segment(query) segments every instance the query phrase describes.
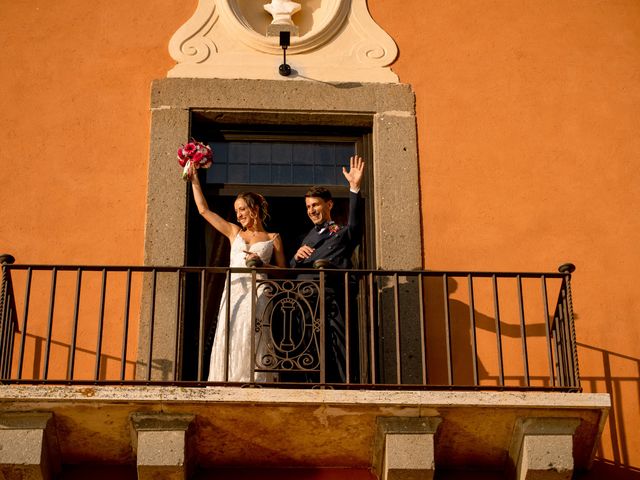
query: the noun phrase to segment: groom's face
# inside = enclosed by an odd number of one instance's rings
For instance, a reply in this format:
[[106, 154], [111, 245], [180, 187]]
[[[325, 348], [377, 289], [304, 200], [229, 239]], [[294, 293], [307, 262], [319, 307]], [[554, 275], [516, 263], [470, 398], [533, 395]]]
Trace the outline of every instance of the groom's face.
[[318, 225], [331, 220], [331, 209], [333, 205], [333, 200], [328, 200], [326, 201], [318, 197], [306, 197], [305, 199], [307, 212], [308, 216], [314, 224]]

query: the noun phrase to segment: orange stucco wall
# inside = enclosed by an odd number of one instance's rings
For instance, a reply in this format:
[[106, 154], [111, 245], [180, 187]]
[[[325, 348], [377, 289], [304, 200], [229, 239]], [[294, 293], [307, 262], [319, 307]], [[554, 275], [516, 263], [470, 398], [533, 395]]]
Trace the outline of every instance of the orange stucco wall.
[[[369, 0], [371, 14], [399, 45], [400, 55], [393, 67], [403, 83], [411, 84], [417, 97], [424, 259], [425, 267], [432, 269], [547, 271], [568, 260], [578, 265], [573, 284], [582, 380], [586, 391], [611, 392], [614, 409], [605, 430], [592, 478], [605, 472], [612, 478], [626, 478], [633, 467], [640, 467], [640, 300], [635, 283], [640, 259], [640, 134], [640, 3], [634, 0], [576, 2], [569, 0], [406, 1]], [[197, 0], [161, 2], [121, 2], [51, 1], [0, 1], [0, 65], [0, 124], [2, 184], [0, 188], [0, 253], [12, 253], [20, 263], [142, 264], [149, 129], [149, 86], [152, 79], [164, 77], [173, 63], [166, 50], [171, 35], [194, 11]]]
[[[393, 68], [402, 82], [411, 84], [417, 95], [424, 257], [425, 266], [431, 269], [457, 269], [547, 271], [568, 260], [577, 265], [573, 286], [582, 381], [586, 391], [611, 392], [614, 408], [598, 456], [616, 464], [640, 466], [640, 296], [635, 285], [640, 261], [640, 197], [638, 187], [640, 179], [640, 6], [636, 0], [601, 2], [541, 1], [439, 1], [410, 0], [401, 2], [369, 1], [371, 14], [396, 41], [401, 53]], [[630, 478], [629, 468], [608, 468], [601, 462], [596, 473]]]
[[38, 0], [27, 2], [0, 2], [0, 30], [2, 34], [0, 87], [0, 138], [4, 146], [1, 153], [3, 185], [0, 189], [0, 250], [13, 254], [20, 263], [77, 263], [142, 264], [150, 115], [149, 111], [150, 81], [164, 76], [173, 63], [167, 52], [168, 41], [177, 28], [192, 14], [196, 2], [141, 2], [135, 6], [127, 2], [63, 0], [54, 4]]

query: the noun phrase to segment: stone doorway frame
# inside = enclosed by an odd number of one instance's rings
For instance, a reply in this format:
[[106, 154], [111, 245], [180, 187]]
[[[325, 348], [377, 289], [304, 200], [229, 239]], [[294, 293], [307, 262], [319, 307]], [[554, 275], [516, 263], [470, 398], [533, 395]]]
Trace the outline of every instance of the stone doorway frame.
[[[300, 124], [318, 124], [348, 126], [370, 125], [372, 129], [372, 158], [367, 159], [373, 190], [375, 262], [376, 268], [393, 270], [422, 268], [422, 253], [415, 97], [409, 85], [402, 84], [309, 82], [296, 80], [268, 80], [167, 78], [153, 81], [151, 93], [151, 122], [145, 238], [144, 264], [151, 266], [184, 266], [186, 251], [187, 184], [179, 180], [179, 169], [175, 158], [177, 147], [189, 138], [191, 113], [195, 110], [207, 112], [223, 121], [227, 118], [244, 119], [248, 122], [290, 120], [293, 115]], [[167, 366], [173, 365], [175, 360], [177, 301], [175, 297], [177, 278], [158, 278], [153, 342], [154, 358], [159, 358], [162, 368], [154, 366], [152, 379], [166, 380]], [[148, 302], [143, 299], [139, 337], [139, 358], [143, 358], [149, 342], [149, 327]]]

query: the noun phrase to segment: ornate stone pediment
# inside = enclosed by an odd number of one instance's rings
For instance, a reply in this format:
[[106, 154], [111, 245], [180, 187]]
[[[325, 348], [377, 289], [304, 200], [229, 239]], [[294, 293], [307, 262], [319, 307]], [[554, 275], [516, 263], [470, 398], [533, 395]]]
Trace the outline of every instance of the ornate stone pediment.
[[[291, 35], [291, 43], [287, 50], [287, 61], [294, 73], [288, 78], [332, 82], [398, 82], [398, 76], [388, 67], [396, 58], [398, 51], [393, 39], [376, 24], [370, 15], [365, 0], [297, 0], [301, 7], [291, 16], [299, 35]], [[284, 79], [277, 71], [284, 55], [277, 36], [267, 34], [273, 18], [265, 9], [265, 0], [200, 0], [195, 13], [173, 36], [169, 44], [169, 52], [178, 64], [168, 72], [168, 77], [269, 79]]]

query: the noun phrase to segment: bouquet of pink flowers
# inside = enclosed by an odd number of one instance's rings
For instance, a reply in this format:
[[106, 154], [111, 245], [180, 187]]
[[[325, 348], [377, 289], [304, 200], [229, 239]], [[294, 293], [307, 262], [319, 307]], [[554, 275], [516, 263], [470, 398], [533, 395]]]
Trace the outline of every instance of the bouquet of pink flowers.
[[190, 142], [180, 147], [177, 154], [178, 162], [183, 169], [182, 176], [183, 180], [188, 180], [190, 177], [191, 165], [196, 169], [201, 168], [208, 168], [211, 166], [213, 158], [213, 153], [211, 147], [193, 139]]

